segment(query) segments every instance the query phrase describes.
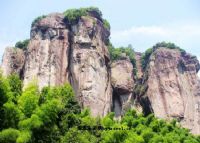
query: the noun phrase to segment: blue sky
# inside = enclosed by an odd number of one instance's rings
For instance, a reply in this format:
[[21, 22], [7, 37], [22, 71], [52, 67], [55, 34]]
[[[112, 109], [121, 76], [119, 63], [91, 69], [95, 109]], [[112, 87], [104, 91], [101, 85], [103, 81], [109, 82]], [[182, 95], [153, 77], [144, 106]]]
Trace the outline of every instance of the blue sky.
[[75, 8], [93, 6], [99, 7], [99, 9], [103, 12], [103, 16], [111, 23], [111, 41], [116, 46], [125, 46], [131, 43], [135, 50], [142, 52], [156, 43], [160, 41], [168, 41], [173, 42], [187, 51], [195, 55], [200, 59], [200, 0], [53, 0], [1, 0], [0, 9], [0, 57], [1, 57], [6, 46], [13, 46], [17, 41], [29, 38], [31, 21], [38, 16], [54, 12], [62, 12], [70, 8]]

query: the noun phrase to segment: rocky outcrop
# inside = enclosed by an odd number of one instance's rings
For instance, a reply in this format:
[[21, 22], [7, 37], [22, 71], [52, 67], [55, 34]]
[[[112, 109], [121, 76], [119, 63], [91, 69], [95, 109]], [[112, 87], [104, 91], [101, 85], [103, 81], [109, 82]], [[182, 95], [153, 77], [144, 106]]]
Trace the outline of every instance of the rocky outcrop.
[[24, 86], [25, 86], [32, 80], [36, 79], [38, 82], [40, 88], [44, 87], [45, 86], [53, 86], [62, 84], [66, 82], [68, 73], [67, 69], [68, 65], [69, 43], [69, 31], [65, 24], [63, 20], [64, 16], [62, 14], [54, 13], [56, 14], [51, 14], [48, 16], [42, 19], [34, 24], [31, 30], [31, 38], [28, 47], [27, 51], [25, 67], [24, 72]]
[[92, 115], [97, 116], [97, 115], [104, 116], [111, 110], [112, 99], [109, 64], [110, 59], [106, 43], [108, 40], [110, 33], [103, 25], [102, 19], [94, 16], [91, 11], [91, 15], [80, 17], [77, 23], [68, 23], [65, 19], [63, 14], [55, 13], [49, 15], [34, 23], [31, 29], [31, 38], [28, 46], [24, 71], [24, 86], [26, 87], [29, 82], [37, 79], [40, 89], [45, 86], [51, 86], [60, 85], [69, 82], [73, 87], [80, 105], [90, 108]]
[[108, 66], [109, 62], [109, 55], [108, 50], [105, 44], [110, 34], [103, 26], [101, 21], [94, 17], [83, 16], [76, 25], [73, 25], [72, 30], [73, 37], [72, 39], [70, 59], [70, 64], [69, 68], [70, 74], [70, 81], [79, 100], [82, 106], [90, 108], [93, 115], [99, 115], [104, 116], [110, 111], [112, 102], [112, 98], [110, 78], [110, 71]]
[[[147, 53], [147, 57], [148, 61], [141, 62], [142, 54], [136, 52], [135, 56], [131, 53], [131, 61], [126, 56], [125, 52], [131, 52], [132, 50], [125, 51], [125, 49], [116, 51], [114, 59], [119, 59], [111, 63], [107, 45], [109, 45], [109, 34], [110, 36], [109, 26], [104, 23], [100, 12], [89, 10], [81, 16], [77, 18], [72, 14], [71, 21], [62, 14], [58, 13], [51, 14], [38, 19], [32, 24], [30, 41], [26, 51], [16, 48], [7, 48], [4, 54], [1, 67], [4, 75], [8, 75], [12, 73], [18, 73], [23, 81], [25, 86], [34, 79], [38, 81], [39, 87], [60, 85], [67, 82], [71, 84], [75, 92], [77, 98], [81, 106], [90, 108], [91, 112], [93, 116], [104, 116], [113, 108], [117, 118], [121, 117], [126, 109], [134, 108], [141, 112], [141, 107], [145, 114], [153, 113], [160, 118], [170, 119], [175, 118], [179, 120], [183, 126], [189, 128], [194, 134], [200, 134], [200, 82], [197, 76], [200, 66], [197, 58], [184, 52], [180, 52], [180, 49], [171, 44], [166, 44], [169, 48], [161, 47], [150, 49]], [[133, 77], [134, 68], [137, 68], [137, 76]], [[170, 45], [173, 49], [169, 49]], [[123, 50], [125, 53], [121, 53]]]
[[23, 68], [25, 60], [25, 58], [24, 51], [18, 48], [9, 47], [8, 46], [5, 50], [2, 61], [1, 69], [2, 69], [4, 77], [5, 76], [7, 76], [13, 73], [15, 73], [22, 76], [23, 74]]
[[138, 52], [135, 52], [136, 65], [137, 73], [137, 77], [140, 78], [141, 78], [143, 74], [142, 69], [141, 61], [142, 53]]
[[191, 129], [192, 132], [197, 134], [200, 133], [200, 99], [199, 88], [200, 84], [197, 75], [197, 73], [200, 67], [199, 63], [196, 57], [190, 55], [185, 53], [181, 54], [181, 52], [176, 49], [158, 48], [150, 57], [149, 67], [147, 70], [148, 79], [147, 79], [146, 83], [148, 87], [146, 94], [150, 102], [149, 106], [153, 111], [157, 117], [168, 119], [175, 118], [179, 120], [184, 127]]
[[120, 118], [121, 115], [123, 115], [124, 111], [131, 107], [132, 96], [134, 84], [133, 67], [133, 66], [129, 59], [123, 59], [115, 61], [111, 64], [111, 78], [113, 90], [113, 108], [115, 113], [115, 117]]

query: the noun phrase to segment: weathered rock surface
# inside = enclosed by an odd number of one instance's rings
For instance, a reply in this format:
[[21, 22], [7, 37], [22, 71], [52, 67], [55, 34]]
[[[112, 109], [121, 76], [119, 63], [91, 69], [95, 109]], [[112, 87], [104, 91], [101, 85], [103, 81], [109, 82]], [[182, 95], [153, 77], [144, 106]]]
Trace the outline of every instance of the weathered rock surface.
[[151, 56], [148, 70], [148, 79], [147, 81], [148, 89], [146, 94], [149, 99], [151, 105], [150, 105], [153, 111], [157, 117], [169, 119], [174, 118], [180, 120], [182, 125], [187, 128], [191, 129], [192, 133], [199, 134], [200, 132], [200, 99], [199, 88], [200, 84], [197, 75], [197, 73], [200, 67], [197, 58], [192, 56], [188, 54], [181, 54], [179, 50], [162, 48], [158, 48]]
[[23, 68], [25, 60], [25, 58], [24, 51], [18, 48], [9, 47], [7, 48], [6, 48], [3, 56], [1, 68], [3, 72], [3, 75], [6, 76], [11, 75], [9, 74], [15, 73], [20, 75], [24, 74], [21, 72], [23, 72]]
[[137, 74], [138, 78], [141, 78], [143, 74], [142, 69], [141, 61], [142, 53], [138, 52], [135, 52], [136, 66], [137, 70]]
[[104, 116], [110, 111], [112, 102], [111, 84], [110, 79], [110, 73], [108, 65], [109, 59], [109, 54], [107, 48], [105, 44], [107, 38], [108, 39], [110, 33], [103, 26], [101, 21], [94, 17], [85, 17], [85, 16], [80, 19], [78, 23], [72, 27], [72, 31], [73, 35], [71, 52], [70, 57], [70, 81], [78, 98], [80, 103], [85, 107], [90, 108], [93, 115], [97, 115]]
[[31, 29], [31, 38], [27, 49], [25, 52], [20, 49], [14, 48], [7, 48], [4, 54], [1, 67], [4, 75], [8, 75], [12, 73], [18, 73], [23, 80], [25, 86], [34, 79], [38, 80], [39, 87], [60, 85], [67, 82], [71, 84], [75, 92], [77, 98], [81, 106], [90, 108], [93, 116], [104, 116], [110, 111], [112, 106], [117, 118], [121, 116], [127, 108], [143, 108], [144, 113], [149, 113], [153, 112], [158, 117], [168, 119], [177, 118], [183, 126], [189, 128], [194, 134], [200, 134], [200, 81], [197, 76], [200, 66], [197, 58], [186, 53], [182, 53], [177, 49], [158, 48], [151, 55], [147, 70], [143, 73], [141, 66], [141, 53], [136, 53], [136, 65], [138, 73], [136, 78], [133, 74], [133, 66], [129, 59], [124, 57], [110, 64], [110, 58], [107, 46], [110, 33], [108, 29], [104, 27], [102, 18], [99, 14], [91, 11], [87, 16], [82, 16], [73, 24], [66, 20], [63, 14], [55, 13], [47, 16], [34, 23]]
[[115, 114], [116, 117], [119, 118], [127, 108], [130, 108], [132, 95], [133, 91], [134, 84], [133, 67], [133, 66], [129, 59], [121, 59], [123, 60], [118, 60], [113, 62], [111, 65], [111, 79], [113, 90], [113, 106]]
[[36, 23], [33, 26], [31, 30], [31, 38], [28, 47], [24, 72], [24, 86], [25, 86], [32, 80], [36, 79], [38, 82], [40, 88], [50, 85], [51, 86], [59, 85], [65, 83], [67, 80], [67, 76], [68, 74], [67, 69], [68, 65], [69, 43], [69, 31], [64, 22], [63, 23], [64, 16], [61, 14], [56, 14], [51, 14]]
[[97, 116], [97, 115], [104, 116], [110, 111], [112, 103], [112, 98], [110, 78], [110, 71], [108, 65], [110, 61], [109, 54], [105, 43], [106, 43], [109, 37], [110, 33], [107, 29], [104, 28], [101, 20], [91, 16], [84, 16], [80, 18], [77, 24], [73, 24], [66, 23], [62, 14], [55, 13], [57, 14], [51, 14], [39, 21], [34, 24], [31, 30], [31, 39], [28, 47], [24, 72], [24, 83], [25, 87], [31, 80], [37, 79], [40, 88], [47, 86], [53, 86], [62, 84], [66, 82], [70, 83], [74, 89], [77, 98], [79, 102], [83, 107], [87, 107], [91, 109], [92, 115]]

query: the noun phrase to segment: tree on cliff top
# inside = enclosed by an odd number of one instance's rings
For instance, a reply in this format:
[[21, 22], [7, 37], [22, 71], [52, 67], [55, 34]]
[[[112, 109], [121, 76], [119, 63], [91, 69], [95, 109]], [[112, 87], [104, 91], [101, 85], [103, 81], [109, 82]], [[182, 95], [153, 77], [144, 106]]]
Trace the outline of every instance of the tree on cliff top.
[[173, 43], [169, 42], [163, 42], [165, 41], [161, 42], [160, 42], [156, 44], [151, 48], [147, 49], [143, 54], [141, 60], [142, 65], [142, 69], [145, 70], [148, 64], [150, 56], [151, 56], [153, 52], [159, 48], [163, 48], [174, 49], [178, 49], [181, 53], [182, 54], [186, 53], [184, 52], [186, 51], [177, 46]]
[[78, 19], [82, 16], [87, 16], [89, 12], [93, 11], [97, 13], [100, 19], [101, 17], [102, 19], [102, 12], [96, 7], [89, 7], [87, 8], [71, 9], [66, 10], [64, 13], [65, 17], [70, 23], [74, 23], [77, 22]]
[[80, 17], [89, 15], [90, 13], [95, 12], [95, 14], [97, 17], [98, 18], [103, 22], [103, 25], [105, 28], [110, 30], [110, 26], [109, 22], [105, 19], [102, 18], [102, 12], [98, 9], [100, 8], [94, 7], [90, 7], [86, 8], [72, 9], [70, 9], [66, 10], [63, 14], [65, 15], [65, 19], [71, 24], [73, 24], [77, 23]]
[[128, 45], [127, 47], [123, 47], [115, 48], [110, 42], [108, 45], [109, 54], [110, 52], [111, 61], [119, 60], [119, 59], [123, 58], [123, 54], [124, 54], [128, 57], [129, 57], [130, 60], [133, 66], [133, 70], [134, 70], [133, 72], [135, 76], [137, 74], [136, 61], [135, 56], [135, 52], [133, 48], [132, 49], [132, 45]]
[[[88, 8], [83, 8], [75, 9], [77, 8], [71, 9], [69, 9], [64, 12], [63, 13], [65, 17], [65, 19], [69, 24], [73, 24], [77, 23], [80, 17], [89, 15], [90, 13], [94, 13], [94, 14], [98, 19], [102, 21], [104, 28], [108, 29], [109, 30], [110, 30], [110, 26], [109, 22], [105, 19], [102, 18], [102, 12], [98, 9], [100, 8], [94, 7], [86, 7]], [[38, 22], [42, 19], [47, 17], [49, 15], [41, 15], [43, 16], [38, 16], [38, 17], [34, 19], [31, 25], [33, 27], [34, 24]]]
[[15, 44], [16, 49], [17, 48], [19, 48], [23, 50], [26, 50], [28, 46], [30, 39], [25, 39], [27, 40], [19, 41]]

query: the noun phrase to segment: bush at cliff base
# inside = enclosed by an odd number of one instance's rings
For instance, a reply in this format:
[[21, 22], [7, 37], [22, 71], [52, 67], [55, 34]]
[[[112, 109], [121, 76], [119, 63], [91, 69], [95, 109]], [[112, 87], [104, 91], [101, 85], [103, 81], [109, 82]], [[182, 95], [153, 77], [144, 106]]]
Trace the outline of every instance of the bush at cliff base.
[[[181, 127], [175, 120], [168, 122], [155, 118], [152, 114], [145, 117], [141, 114], [136, 113], [134, 110], [130, 110], [123, 116], [121, 121], [114, 120], [114, 115], [112, 112], [103, 118], [90, 116], [89, 110], [87, 109], [81, 111], [81, 109], [74, 97], [74, 93], [70, 85], [66, 84], [62, 86], [52, 87], [44, 87], [40, 92], [36, 83], [37, 82], [33, 82], [22, 92], [22, 82], [17, 75], [12, 75], [5, 79], [0, 73], [0, 143], [75, 143], [161, 143], [200, 143], [200, 137], [192, 135], [187, 129]], [[80, 129], [80, 127], [87, 127], [87, 130]], [[101, 130], [94, 129], [94, 127], [101, 127], [101, 129]], [[103, 130], [102, 129], [110, 129], [108, 130]]]

